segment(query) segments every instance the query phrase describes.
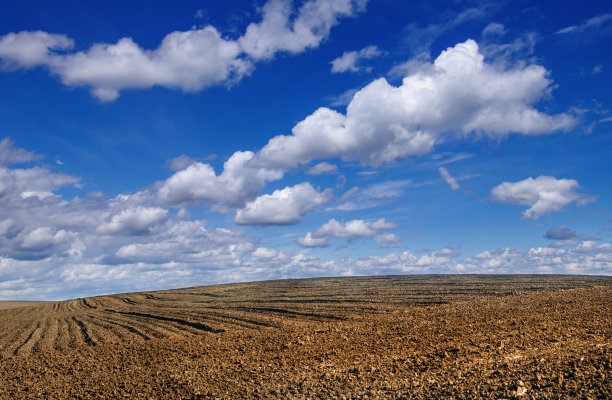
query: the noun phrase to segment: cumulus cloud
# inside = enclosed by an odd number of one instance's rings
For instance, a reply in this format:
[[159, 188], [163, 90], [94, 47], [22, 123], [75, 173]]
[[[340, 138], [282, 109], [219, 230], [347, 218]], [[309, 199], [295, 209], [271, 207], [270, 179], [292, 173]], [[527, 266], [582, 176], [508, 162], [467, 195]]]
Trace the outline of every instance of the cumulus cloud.
[[331, 61], [332, 67], [330, 72], [337, 73], [341, 73], [349, 71], [352, 72], [357, 72], [364, 69], [364, 67], [358, 65], [360, 61], [374, 58], [380, 56], [383, 52], [376, 46], [372, 45], [357, 51], [351, 51], [345, 52], [339, 57]]
[[545, 235], [545, 239], [558, 240], [568, 240], [573, 239], [578, 237], [578, 234], [570, 229], [563, 225], [549, 229]]
[[283, 172], [279, 170], [251, 166], [249, 162], [253, 156], [253, 152], [243, 152], [237, 151], [225, 163], [221, 174], [217, 175], [211, 165], [198, 162], [193, 163], [183, 170], [177, 172], [165, 181], [158, 184], [156, 195], [156, 200], [160, 205], [171, 206], [180, 206], [205, 201], [210, 202], [213, 210], [225, 212], [230, 209], [243, 207], [248, 200], [254, 199], [263, 188], [267, 182], [283, 178]]
[[397, 228], [398, 224], [388, 222], [383, 218], [373, 222], [367, 222], [363, 220], [352, 220], [342, 223], [334, 219], [329, 220], [328, 222], [312, 232], [308, 232], [304, 238], [298, 238], [296, 242], [304, 247], [324, 247], [329, 245], [329, 239], [336, 238], [340, 238], [349, 240], [354, 240], [360, 238], [366, 238], [375, 236], [378, 232]]
[[612, 245], [608, 243], [597, 244], [593, 241], [581, 241], [573, 247], [568, 249], [549, 247], [543, 247], [531, 248], [526, 251], [520, 251], [515, 249], [505, 248], [483, 252], [467, 259], [463, 264], [466, 272], [477, 271], [483, 273], [558, 273], [581, 274], [601, 274], [606, 275], [611, 273], [612, 259]]
[[74, 45], [74, 41], [64, 35], [52, 34], [41, 31], [25, 31], [17, 33], [10, 33], [4, 36], [0, 37], [0, 55], [5, 69], [30, 68], [46, 64], [54, 56], [54, 51], [70, 50]]
[[115, 215], [108, 221], [104, 223], [98, 228], [98, 232], [102, 234], [111, 234], [140, 235], [150, 233], [152, 228], [165, 220], [168, 214], [167, 210], [157, 207], [137, 207], [126, 209]]
[[366, 1], [342, 0], [333, 1], [327, 0], [314, 0], [304, 3], [292, 19], [293, 13], [290, 0], [271, 0], [263, 6], [263, 20], [258, 23], [253, 23], [248, 26], [244, 35], [238, 41], [243, 51], [255, 60], [272, 58], [277, 52], [282, 51], [293, 53], [298, 53], [308, 48], [317, 47], [321, 41], [327, 37], [332, 27], [337, 24], [339, 17], [354, 15], [365, 7]]
[[215, 27], [209, 25], [201, 28], [168, 33], [156, 49], [144, 49], [128, 37], [119, 39], [116, 43], [98, 43], [83, 51], [69, 52], [75, 42], [66, 36], [39, 31], [12, 33], [0, 37], [0, 58], [5, 69], [31, 68], [44, 65], [67, 86], [89, 87], [92, 95], [102, 101], [114, 101], [125, 89], [141, 89], [159, 86], [191, 92], [199, 91], [212, 85], [227, 84], [238, 81], [253, 71], [255, 60], [270, 59], [278, 52], [298, 53], [317, 46], [328, 36], [331, 28], [338, 22], [338, 18], [353, 15], [363, 9], [365, 1], [342, 0], [338, 1], [314, 0], [305, 2], [294, 17], [290, 0], [270, 0], [263, 8], [263, 21], [250, 24], [243, 36], [235, 40], [223, 37]]
[[453, 191], [459, 189], [459, 186], [456, 180], [453, 176], [451, 176], [447, 169], [444, 167], [439, 167], [439, 172], [441, 176]]
[[394, 234], [392, 233], [380, 233], [375, 236], [375, 241], [379, 243], [381, 248], [391, 248], [398, 247], [402, 242], [403, 244], [403, 240]]
[[332, 196], [331, 189], [327, 189], [321, 192], [314, 189], [310, 183], [306, 182], [280, 190], [276, 190], [271, 194], [266, 194], [258, 197], [254, 200], [247, 203], [243, 209], [239, 209], [236, 213], [235, 220], [236, 224], [249, 225], [285, 225], [296, 224], [300, 222], [303, 215], [319, 206], [328, 202]]
[[261, 166], [292, 169], [316, 159], [339, 157], [346, 161], [357, 160], [363, 164], [375, 166], [431, 152], [439, 137], [450, 133], [466, 135], [476, 133], [498, 138], [514, 133], [530, 135], [545, 134], [568, 129], [575, 124], [574, 118], [568, 114], [548, 115], [533, 108], [536, 102], [550, 93], [552, 83], [548, 78], [548, 72], [542, 66], [530, 65], [504, 69], [486, 63], [475, 41], [469, 40], [443, 51], [433, 63], [405, 78], [399, 87], [392, 86], [383, 78], [377, 79], [355, 94], [344, 114], [322, 107], [293, 127], [291, 135], [281, 135], [273, 138], [254, 156], [254, 162]]
[[557, 179], [551, 176], [539, 176], [535, 179], [531, 177], [518, 182], [504, 182], [490, 190], [493, 200], [509, 204], [531, 206], [521, 214], [526, 218], [537, 219], [544, 214], [560, 210], [567, 205], [574, 202], [580, 205], [584, 205], [595, 200], [594, 197], [585, 195], [577, 192], [580, 187], [576, 180], [568, 179]]

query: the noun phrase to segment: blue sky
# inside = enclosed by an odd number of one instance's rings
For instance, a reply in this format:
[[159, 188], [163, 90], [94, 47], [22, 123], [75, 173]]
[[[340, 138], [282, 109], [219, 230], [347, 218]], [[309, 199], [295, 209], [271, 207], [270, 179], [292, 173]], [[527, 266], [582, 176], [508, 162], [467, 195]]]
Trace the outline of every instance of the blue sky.
[[222, 2], [123, 2], [33, 1], [3, 4], [0, 22], [0, 299], [59, 299], [108, 293], [191, 286], [224, 282], [298, 277], [421, 273], [535, 273], [612, 274], [611, 150], [612, 146], [611, 76], [612, 8], [604, 2], [446, 1], [410, 3], [391, 0], [230, 1]]

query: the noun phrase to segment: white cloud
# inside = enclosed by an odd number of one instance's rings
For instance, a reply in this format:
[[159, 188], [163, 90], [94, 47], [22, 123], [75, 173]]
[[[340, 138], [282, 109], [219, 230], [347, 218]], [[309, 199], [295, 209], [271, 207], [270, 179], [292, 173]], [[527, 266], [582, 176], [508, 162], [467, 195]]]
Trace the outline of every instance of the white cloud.
[[486, 37], [487, 41], [481, 48], [481, 52], [485, 57], [487, 59], [495, 60], [495, 64], [500, 65], [510, 65], [523, 62], [522, 60], [532, 58], [538, 38], [538, 34], [535, 32], [525, 32], [511, 42], [507, 43], [499, 43], [494, 40], [499, 38], [490, 36]]
[[298, 244], [304, 247], [328, 247], [330, 244], [328, 239], [326, 238], [315, 238], [312, 236], [312, 232], [308, 232], [303, 238], [298, 238], [296, 241]]
[[344, 107], [348, 105], [354, 96], [360, 89], [353, 88], [346, 91], [340, 94], [335, 96], [331, 96], [328, 98], [330, 102], [329, 105], [333, 107]]
[[504, 203], [528, 206], [531, 207], [522, 213], [526, 218], [538, 219], [541, 215], [560, 210], [570, 203], [575, 202], [579, 205], [583, 205], [595, 200], [595, 198], [576, 192], [580, 188], [576, 180], [568, 179], [557, 179], [551, 176], [539, 176], [535, 179], [531, 177], [521, 181], [512, 183], [508, 182], [504, 182], [491, 190], [492, 199]]
[[276, 52], [282, 51], [296, 53], [318, 46], [329, 34], [332, 27], [338, 23], [338, 18], [353, 15], [364, 8], [366, 1], [340, 0], [314, 0], [306, 2], [298, 11], [296, 17], [292, 19], [293, 12], [290, 1], [284, 0], [271, 0], [263, 6], [263, 20], [258, 23], [252, 23], [247, 27], [246, 32], [238, 41], [243, 51], [255, 60], [272, 58]]
[[546, 69], [536, 65], [520, 66], [510, 69], [503, 69], [487, 64], [474, 41], [468, 40], [442, 52], [438, 58], [424, 69], [404, 78], [401, 87], [392, 86], [383, 78], [377, 79], [355, 94], [347, 108], [346, 115], [327, 108], [320, 108], [294, 127], [291, 135], [274, 136], [256, 155], [253, 161], [262, 166], [292, 169], [316, 159], [339, 157], [346, 161], [357, 160], [364, 164], [375, 166], [430, 152], [440, 136], [451, 133], [464, 135], [479, 133], [498, 138], [513, 133], [535, 135], [570, 129], [576, 122], [569, 114], [550, 115], [542, 113], [533, 107], [536, 102], [550, 93], [551, 85]]
[[345, 52], [339, 57], [331, 61], [332, 67], [330, 72], [337, 73], [341, 73], [349, 71], [352, 72], [357, 72], [364, 69], [364, 67], [359, 66], [360, 61], [374, 58], [380, 56], [383, 52], [376, 46], [372, 45], [357, 51], [353, 51]]
[[483, 29], [482, 34], [484, 36], [503, 36], [505, 33], [505, 28], [503, 24], [493, 22], [491, 23], [490, 23]]
[[394, 234], [392, 233], [380, 233], [375, 236], [375, 241], [379, 243], [381, 248], [391, 248], [399, 246], [403, 241], [403, 240]]
[[180, 206], [204, 201], [211, 202], [213, 210], [225, 212], [230, 209], [243, 207], [246, 202], [256, 197], [263, 188], [267, 182], [283, 178], [283, 171], [264, 168], [252, 167], [249, 162], [253, 156], [253, 152], [235, 152], [224, 164], [223, 172], [217, 176], [212, 166], [198, 162], [193, 163], [183, 170], [177, 172], [165, 181], [157, 185], [156, 200], [160, 205], [171, 206]]
[[23, 68], [32, 68], [37, 66], [46, 64], [52, 56], [52, 51], [63, 50], [70, 50], [74, 45], [73, 40], [63, 35], [51, 34], [41, 31], [25, 31], [18, 33], [10, 33], [4, 36], [0, 37], [0, 58], [2, 59], [4, 68], [12, 69]]
[[532, 248], [524, 252], [507, 248], [484, 252], [469, 258], [464, 263], [467, 272], [496, 273], [558, 273], [581, 274], [594, 274], [609, 275], [612, 271], [612, 245], [608, 243], [603, 243], [599, 245], [592, 241], [583, 241], [571, 248], [567, 249], [548, 247]]
[[447, 169], [443, 167], [439, 167], [439, 172], [441, 176], [446, 182], [453, 191], [459, 189], [459, 186], [456, 180], [453, 176], [451, 176]]
[[170, 169], [174, 171], [179, 171], [187, 168], [191, 165], [198, 161], [186, 155], [181, 155], [179, 156], [174, 158], [167, 161], [167, 164]]
[[118, 234], [129, 235], [140, 235], [150, 233], [152, 228], [165, 220], [168, 214], [167, 210], [157, 207], [136, 207], [124, 210], [117, 214], [112, 216], [110, 220], [104, 223], [98, 228], [98, 232], [102, 234], [109, 234], [114, 235]]
[[441, 13], [442, 17], [440, 22], [431, 24], [424, 26], [420, 26], [416, 23], [410, 23], [403, 29], [404, 45], [415, 55], [422, 58], [428, 58], [432, 45], [439, 36], [450, 30], [467, 22], [484, 18], [488, 14], [491, 7], [491, 3], [485, 3], [476, 7], [465, 9], [460, 12], [456, 13], [449, 12]]
[[332, 198], [331, 188], [320, 192], [314, 189], [310, 183], [306, 182], [300, 184], [280, 190], [276, 190], [271, 194], [266, 194], [258, 197], [254, 200], [247, 203], [243, 209], [239, 209], [236, 213], [235, 220], [236, 224], [251, 225], [283, 225], [296, 224], [301, 221], [302, 216], [313, 209], [326, 203]]
[[320, 175], [324, 174], [337, 173], [338, 169], [336, 165], [325, 162], [320, 162], [315, 165], [307, 170], [307, 173], [311, 175]]
[[288, 255], [281, 251], [275, 249], [264, 247], [258, 247], [252, 252], [251, 257], [252, 261], [258, 266], [267, 265], [278, 265], [279, 263], [288, 262], [290, 258]]
[[70, 240], [70, 234], [63, 230], [56, 230], [50, 227], [39, 227], [23, 236], [21, 247], [27, 250], [43, 250], [55, 245], [64, 243]]
[[342, 195], [337, 201], [337, 205], [328, 209], [329, 210], [336, 209], [346, 211], [352, 211], [379, 206], [383, 204], [394, 200], [400, 197], [404, 189], [413, 184], [411, 180], [393, 180], [391, 181], [386, 181], [374, 184], [362, 189], [358, 187], [353, 187]]
[[328, 222], [312, 232], [308, 232], [304, 238], [298, 238], [297, 243], [305, 247], [324, 247], [329, 245], [328, 239], [335, 238], [340, 238], [350, 240], [354, 240], [360, 238], [367, 238], [375, 236], [380, 231], [394, 229], [399, 226], [394, 223], [388, 222], [383, 218], [373, 222], [369, 222], [362, 220], [352, 220], [342, 223], [334, 219], [329, 220]]
[[9, 165], [21, 163], [36, 160], [42, 158], [42, 156], [36, 154], [17, 147], [14, 147], [14, 143], [9, 137], [5, 137], [0, 143], [0, 165]]
[[566, 34], [571, 33], [576, 34], [581, 33], [592, 30], [600, 29], [601, 26], [607, 23], [612, 20], [612, 13], [606, 13], [591, 18], [586, 20], [582, 23], [578, 25], [569, 26], [558, 30], [555, 34]]
[[89, 87], [93, 96], [103, 101], [114, 101], [125, 89], [142, 89], [158, 86], [190, 92], [199, 91], [212, 85], [229, 84], [240, 80], [254, 69], [254, 61], [271, 58], [280, 51], [296, 53], [318, 46], [327, 36], [340, 17], [353, 15], [363, 8], [365, 1], [357, 2], [349, 0], [314, 0], [304, 3], [293, 20], [291, 2], [287, 0], [270, 0], [263, 8], [263, 21], [249, 25], [244, 35], [236, 40], [224, 38], [216, 28], [210, 25], [186, 31], [175, 31], [165, 36], [158, 47], [152, 50], [142, 48], [129, 37], [119, 39], [115, 44], [98, 43], [83, 51], [73, 52], [66, 51], [73, 47], [73, 40], [65, 36], [40, 31], [12, 33], [0, 37], [0, 56], [5, 68], [13, 69], [45, 66], [67, 86]]

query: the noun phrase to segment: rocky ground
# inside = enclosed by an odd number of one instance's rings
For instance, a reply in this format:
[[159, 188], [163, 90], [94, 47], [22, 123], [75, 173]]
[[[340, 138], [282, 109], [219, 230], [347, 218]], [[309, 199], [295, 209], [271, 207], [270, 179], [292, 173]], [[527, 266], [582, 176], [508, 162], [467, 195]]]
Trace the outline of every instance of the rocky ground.
[[551, 276], [408, 276], [270, 281], [96, 297], [0, 310], [0, 399], [89, 399], [128, 398], [157, 399], [262, 398], [508, 398], [563, 398], [612, 399], [612, 277]]

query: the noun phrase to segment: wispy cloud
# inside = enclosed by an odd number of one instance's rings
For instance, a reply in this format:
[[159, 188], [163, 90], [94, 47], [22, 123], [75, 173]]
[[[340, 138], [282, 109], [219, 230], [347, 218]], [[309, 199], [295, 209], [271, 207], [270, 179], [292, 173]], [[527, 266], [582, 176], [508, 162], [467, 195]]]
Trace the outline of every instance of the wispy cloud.
[[580, 34], [589, 31], [593, 31], [600, 30], [602, 26], [603, 26], [612, 22], [612, 13], [606, 13], [588, 19], [582, 22], [581, 24], [568, 26], [558, 30], [559, 31], [554, 32], [559, 35], [568, 34]]
[[459, 189], [459, 186], [456, 180], [453, 176], [451, 176], [447, 169], [443, 167], [439, 167], [439, 169], [438, 170], [441, 176], [453, 191]]
[[361, 61], [371, 59], [381, 55], [384, 53], [376, 46], [372, 45], [364, 48], [358, 51], [351, 51], [345, 52], [339, 57], [331, 61], [332, 67], [330, 72], [336, 73], [366, 71], [370, 68], [361, 65]]

